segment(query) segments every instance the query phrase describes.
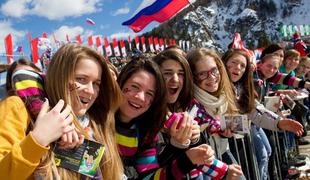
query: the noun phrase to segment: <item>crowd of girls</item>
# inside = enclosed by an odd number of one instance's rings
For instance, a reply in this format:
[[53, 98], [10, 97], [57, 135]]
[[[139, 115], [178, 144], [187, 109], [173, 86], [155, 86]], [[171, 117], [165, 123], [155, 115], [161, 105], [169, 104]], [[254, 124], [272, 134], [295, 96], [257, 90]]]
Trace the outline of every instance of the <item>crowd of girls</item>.
[[[195, 179], [199, 180], [216, 179], [247, 179], [243, 172], [248, 167], [241, 167], [230, 150], [229, 141], [236, 133], [231, 129], [223, 127], [224, 115], [246, 115], [251, 122], [251, 131], [257, 159], [260, 179], [268, 179], [268, 160], [273, 150], [262, 128], [274, 131], [288, 131], [300, 136], [303, 132], [303, 126], [299, 122], [272, 112], [264, 107], [262, 97], [266, 96], [269, 89], [269, 83], [282, 84], [295, 87], [308, 88], [309, 84], [303, 80], [310, 69], [307, 59], [299, 69], [298, 74], [302, 79], [295, 78], [293, 74], [281, 74], [278, 70], [281, 59], [279, 54], [266, 51], [255, 72], [251, 65], [251, 60], [247, 53], [242, 50], [230, 49], [222, 57], [214, 51], [204, 48], [193, 49], [187, 54], [177, 47], [171, 47], [151, 57], [142, 55], [133, 59], [119, 72], [113, 65], [91, 48], [75, 44], [68, 44], [60, 48], [54, 55], [45, 75], [37, 67], [23, 59], [13, 63], [7, 74], [7, 86], [8, 96], [0, 102], [0, 179], [169, 179]], [[105, 150], [94, 177], [89, 177], [72, 170], [59, 167], [55, 160], [55, 147], [65, 150], [73, 150], [81, 146], [86, 138], [104, 145]], [[252, 77], [254, 73], [257, 80]]]

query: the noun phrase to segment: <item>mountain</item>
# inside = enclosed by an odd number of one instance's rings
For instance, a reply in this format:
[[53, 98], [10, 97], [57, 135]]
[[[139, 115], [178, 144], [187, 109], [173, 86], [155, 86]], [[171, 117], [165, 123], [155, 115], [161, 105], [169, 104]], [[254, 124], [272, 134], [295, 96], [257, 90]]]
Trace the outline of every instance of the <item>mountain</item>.
[[193, 5], [188, 7], [171, 19], [144, 35], [147, 36], [155, 36], [167, 38], [172, 37], [176, 39], [189, 40], [193, 46], [200, 47], [207, 47], [214, 46], [226, 50], [228, 45], [232, 40], [235, 32], [240, 33], [245, 46], [250, 49], [265, 46], [272, 42], [278, 42], [282, 39], [280, 31], [281, 24], [303, 25], [306, 24], [310, 24], [310, 5], [309, 0], [207, 0], [197, 0]]

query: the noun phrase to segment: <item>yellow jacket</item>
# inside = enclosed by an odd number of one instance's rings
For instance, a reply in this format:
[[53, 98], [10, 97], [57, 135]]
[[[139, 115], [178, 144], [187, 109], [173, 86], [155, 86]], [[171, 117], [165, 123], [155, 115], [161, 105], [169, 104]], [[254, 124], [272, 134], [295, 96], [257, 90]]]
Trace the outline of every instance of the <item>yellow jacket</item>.
[[26, 107], [23, 102], [18, 96], [12, 96], [7, 98], [0, 102], [0, 179], [10, 180], [14, 180], [33, 179], [32, 175], [34, 171], [38, 165], [42, 156], [48, 152], [49, 148], [39, 145], [32, 136], [31, 132], [26, 135], [26, 131], [29, 124], [30, 120]]

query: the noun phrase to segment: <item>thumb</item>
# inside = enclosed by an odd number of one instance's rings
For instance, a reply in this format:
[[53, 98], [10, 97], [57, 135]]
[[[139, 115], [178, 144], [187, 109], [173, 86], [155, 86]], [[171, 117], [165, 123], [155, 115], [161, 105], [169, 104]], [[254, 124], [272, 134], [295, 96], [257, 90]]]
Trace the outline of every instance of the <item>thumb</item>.
[[40, 118], [41, 117], [48, 112], [49, 108], [49, 102], [47, 98], [45, 98], [45, 101], [42, 106], [37, 118]]

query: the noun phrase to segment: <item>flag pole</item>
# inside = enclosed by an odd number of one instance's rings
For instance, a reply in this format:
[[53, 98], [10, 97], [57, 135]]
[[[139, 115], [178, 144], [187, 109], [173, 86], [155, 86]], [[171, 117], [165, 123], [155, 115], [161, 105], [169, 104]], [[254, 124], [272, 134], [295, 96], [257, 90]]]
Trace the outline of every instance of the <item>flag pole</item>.
[[197, 9], [191, 1], [192, 0], [187, 0], [189, 3], [192, 9], [194, 14], [200, 23], [201, 25], [202, 23], [203, 28], [204, 28], [207, 35], [209, 39], [211, 39], [213, 42], [214, 40], [209, 32], [207, 27], [205, 25], [203, 21], [200, 17], [196, 11], [196, 9]]

